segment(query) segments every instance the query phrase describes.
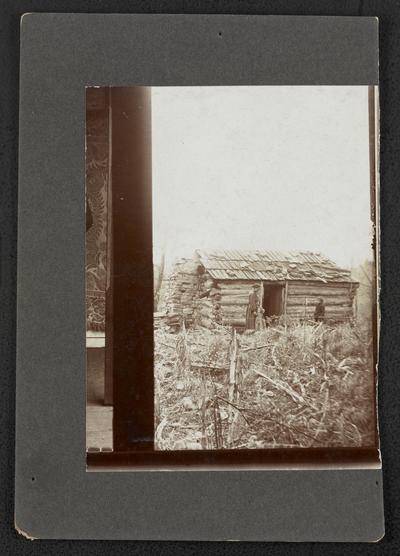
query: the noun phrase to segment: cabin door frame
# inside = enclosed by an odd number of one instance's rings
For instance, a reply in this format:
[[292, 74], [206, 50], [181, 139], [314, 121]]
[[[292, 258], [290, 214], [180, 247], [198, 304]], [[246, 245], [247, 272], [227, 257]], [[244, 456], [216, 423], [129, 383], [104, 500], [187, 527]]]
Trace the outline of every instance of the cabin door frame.
[[[274, 316], [279, 317], [286, 315], [287, 293], [287, 282], [281, 281], [262, 281], [263, 288], [262, 297], [262, 306], [264, 310], [264, 317], [272, 317]], [[272, 303], [269, 301], [271, 298], [272, 294]]]

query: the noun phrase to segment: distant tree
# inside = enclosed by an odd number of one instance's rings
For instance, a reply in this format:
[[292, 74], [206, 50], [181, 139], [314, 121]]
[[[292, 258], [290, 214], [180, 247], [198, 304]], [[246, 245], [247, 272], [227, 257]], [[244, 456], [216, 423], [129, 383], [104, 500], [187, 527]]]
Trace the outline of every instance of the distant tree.
[[357, 291], [357, 320], [361, 322], [372, 323], [372, 314], [373, 306], [376, 301], [375, 297], [376, 293], [375, 282], [375, 266], [373, 261], [367, 260], [356, 267], [352, 268], [351, 274], [353, 279], [359, 283], [359, 287]]

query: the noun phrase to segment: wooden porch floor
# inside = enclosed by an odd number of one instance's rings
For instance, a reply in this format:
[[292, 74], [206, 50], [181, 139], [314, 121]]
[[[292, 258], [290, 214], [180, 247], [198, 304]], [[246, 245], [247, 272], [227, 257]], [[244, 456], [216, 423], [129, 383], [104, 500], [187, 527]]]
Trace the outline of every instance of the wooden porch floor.
[[95, 337], [91, 336], [87, 338], [87, 390], [86, 416], [86, 447], [87, 451], [112, 451], [112, 427], [113, 407], [104, 405], [104, 338], [97, 334]]

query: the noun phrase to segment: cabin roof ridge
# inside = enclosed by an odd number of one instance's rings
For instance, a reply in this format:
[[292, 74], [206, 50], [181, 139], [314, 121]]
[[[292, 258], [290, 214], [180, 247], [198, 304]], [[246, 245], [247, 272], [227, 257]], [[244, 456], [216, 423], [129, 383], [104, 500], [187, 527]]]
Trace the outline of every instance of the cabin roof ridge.
[[204, 267], [214, 279], [227, 280], [263, 280], [267, 281], [288, 280], [331, 282], [353, 282], [350, 269], [342, 268], [322, 253], [310, 250], [286, 251], [259, 249], [250, 250], [226, 249], [196, 249], [195, 253]]

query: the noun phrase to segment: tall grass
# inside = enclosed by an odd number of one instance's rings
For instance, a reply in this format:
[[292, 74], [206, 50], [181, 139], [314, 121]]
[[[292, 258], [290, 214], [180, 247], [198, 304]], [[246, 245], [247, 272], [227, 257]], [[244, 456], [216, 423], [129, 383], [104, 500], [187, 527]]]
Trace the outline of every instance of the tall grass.
[[215, 330], [189, 330], [185, 336], [190, 353], [190, 366], [178, 374], [176, 361], [179, 356], [179, 336], [160, 330], [156, 331], [155, 346], [156, 416], [156, 430], [162, 422], [162, 434], [157, 435], [157, 449], [239, 448], [367, 446], [375, 444], [374, 378], [372, 340], [368, 330], [356, 325], [343, 324], [332, 327], [324, 324], [293, 323], [286, 328], [280, 325], [240, 336], [240, 363], [241, 369], [240, 400], [234, 409], [236, 413], [234, 439], [231, 430], [228, 447], [228, 414], [233, 409], [229, 406], [228, 391], [228, 376], [230, 331], [222, 328]]

